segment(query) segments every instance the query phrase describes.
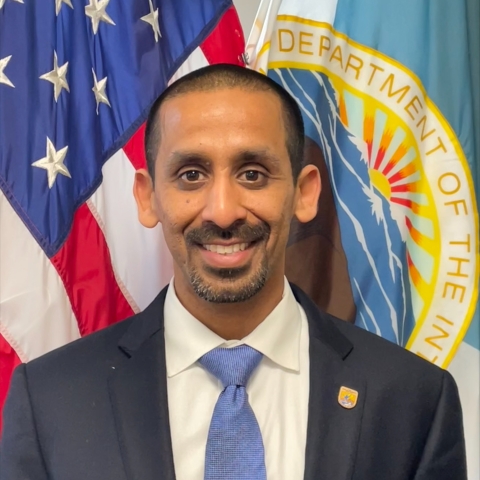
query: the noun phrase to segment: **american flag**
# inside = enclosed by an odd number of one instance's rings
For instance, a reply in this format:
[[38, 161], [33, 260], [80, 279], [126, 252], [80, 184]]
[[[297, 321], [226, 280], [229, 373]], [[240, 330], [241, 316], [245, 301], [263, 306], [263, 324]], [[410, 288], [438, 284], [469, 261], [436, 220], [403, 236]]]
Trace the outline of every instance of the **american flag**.
[[132, 189], [135, 170], [145, 166], [143, 150], [144, 122], [152, 103], [170, 82], [194, 69], [213, 63], [243, 64], [244, 39], [236, 12], [230, 0], [0, 0], [0, 409], [5, 398], [13, 368], [59, 346], [125, 318], [146, 307], [171, 276], [171, 260], [160, 229], [146, 230], [138, 224]]

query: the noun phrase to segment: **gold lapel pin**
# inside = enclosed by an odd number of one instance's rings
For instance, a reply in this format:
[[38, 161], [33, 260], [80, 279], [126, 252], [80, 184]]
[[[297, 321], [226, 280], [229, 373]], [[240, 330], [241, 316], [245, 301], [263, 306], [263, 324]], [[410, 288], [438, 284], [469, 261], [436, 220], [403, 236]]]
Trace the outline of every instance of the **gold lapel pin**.
[[358, 393], [357, 391], [344, 386], [343, 385], [340, 389], [338, 397], [338, 403], [343, 407], [347, 409], [351, 409], [355, 407], [357, 403], [358, 397]]

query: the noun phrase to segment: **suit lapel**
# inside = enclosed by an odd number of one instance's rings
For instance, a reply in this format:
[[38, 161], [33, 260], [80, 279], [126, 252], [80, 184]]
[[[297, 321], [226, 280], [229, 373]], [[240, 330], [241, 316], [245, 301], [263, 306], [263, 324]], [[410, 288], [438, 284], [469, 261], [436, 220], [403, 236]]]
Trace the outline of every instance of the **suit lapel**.
[[[366, 381], [346, 365], [346, 359], [354, 347], [328, 317], [321, 313], [307, 296], [296, 287], [292, 287], [297, 298], [306, 312], [309, 323], [310, 341], [310, 384], [306, 450], [305, 461], [305, 480], [333, 479], [338, 480], [346, 480], [352, 478], [359, 439], [366, 389]], [[357, 404], [349, 410], [339, 404], [339, 393], [342, 386], [358, 391]]]
[[119, 347], [124, 353], [124, 359], [112, 369], [109, 381], [109, 389], [121, 452], [128, 480], [140, 479], [145, 480], [175, 480], [168, 411], [163, 320], [163, 307], [166, 292], [165, 288], [154, 302], [132, 322], [131, 326], [119, 343]]
[[[329, 479], [346, 480], [352, 477], [358, 443], [365, 396], [365, 386], [364, 381], [355, 375], [336, 358], [331, 355], [317, 338], [311, 338], [310, 351], [310, 385], [306, 456], [305, 480]], [[346, 409], [339, 404], [338, 399], [339, 392], [342, 386], [356, 390], [358, 394], [358, 401], [355, 407], [351, 409]]]

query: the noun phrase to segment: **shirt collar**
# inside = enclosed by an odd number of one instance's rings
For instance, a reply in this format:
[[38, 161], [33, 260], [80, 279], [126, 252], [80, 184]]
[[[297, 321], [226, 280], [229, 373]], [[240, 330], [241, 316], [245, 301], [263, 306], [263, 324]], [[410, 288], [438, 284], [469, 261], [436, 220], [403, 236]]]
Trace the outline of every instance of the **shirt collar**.
[[172, 279], [167, 292], [164, 308], [167, 377], [172, 377], [192, 366], [198, 359], [209, 351], [219, 346], [230, 347], [242, 344], [246, 344], [259, 351], [266, 357], [283, 368], [297, 372], [301, 369], [299, 365], [301, 322], [301, 315], [300, 310], [289, 284], [285, 278], [283, 297], [274, 309], [256, 329], [242, 340], [226, 341], [209, 329], [186, 310], [177, 297]]

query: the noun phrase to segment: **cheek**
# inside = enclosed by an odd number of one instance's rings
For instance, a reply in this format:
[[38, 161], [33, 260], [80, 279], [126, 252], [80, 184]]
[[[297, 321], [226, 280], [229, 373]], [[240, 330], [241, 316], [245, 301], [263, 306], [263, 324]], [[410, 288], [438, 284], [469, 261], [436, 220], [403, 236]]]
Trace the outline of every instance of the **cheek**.
[[266, 198], [260, 199], [254, 203], [252, 202], [249, 209], [256, 217], [268, 223], [272, 231], [272, 235], [275, 231], [275, 236], [281, 236], [285, 234], [290, 224], [293, 214], [293, 195], [282, 192], [273, 192]]
[[164, 192], [157, 198], [158, 214], [164, 230], [165, 234], [173, 235], [178, 234], [184, 224], [188, 221], [189, 213], [189, 203], [188, 199], [183, 199], [179, 198], [175, 195], [170, 195], [167, 190], [166, 192]]
[[169, 251], [174, 261], [174, 265], [183, 265], [186, 263], [187, 255], [187, 248], [184, 239], [182, 230], [178, 228], [178, 224], [174, 222], [164, 214], [164, 219], [162, 223], [162, 233]]
[[162, 228], [162, 231], [168, 246], [171, 251], [178, 250], [180, 242], [178, 237], [181, 235], [182, 231], [180, 224], [181, 218], [179, 218], [179, 214], [173, 206], [161, 202], [162, 207], [158, 212], [158, 214]]
[[198, 215], [204, 203], [204, 196], [201, 192], [193, 191], [188, 192], [179, 190], [175, 187], [166, 183], [164, 183], [157, 193], [156, 200], [159, 210], [160, 215], [172, 223], [172, 219], [176, 219], [176, 223], [182, 223], [190, 221]]
[[291, 217], [288, 212], [284, 210], [275, 225], [275, 239], [276, 243], [281, 245], [282, 250], [286, 248], [286, 245], [288, 241], [290, 227], [291, 221]]

